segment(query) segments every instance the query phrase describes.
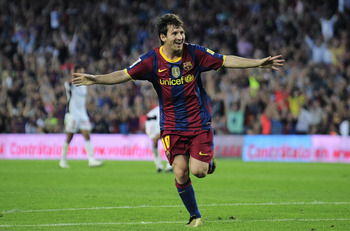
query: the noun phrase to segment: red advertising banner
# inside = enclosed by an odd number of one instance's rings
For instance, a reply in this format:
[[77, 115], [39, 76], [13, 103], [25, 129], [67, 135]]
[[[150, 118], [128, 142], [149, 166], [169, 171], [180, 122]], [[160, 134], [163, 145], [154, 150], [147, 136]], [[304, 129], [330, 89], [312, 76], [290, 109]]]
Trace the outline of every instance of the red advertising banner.
[[350, 137], [346, 137], [325, 135], [272, 135], [268, 136], [264, 135], [246, 135], [244, 141], [243, 154], [242, 159], [245, 161], [261, 161], [284, 162], [317, 162], [350, 163]]
[[[0, 158], [5, 159], [59, 159], [61, 155], [62, 147], [65, 140], [65, 134], [35, 134], [31, 135], [27, 134], [2, 134], [0, 137]], [[94, 148], [94, 154], [97, 159], [130, 160], [153, 160], [151, 140], [147, 136], [142, 134], [138, 135], [103, 134], [91, 134], [91, 142]], [[86, 152], [84, 146], [84, 139], [82, 135], [76, 134], [71, 142], [69, 146], [67, 157], [71, 159], [87, 159]]]
[[313, 150], [314, 155], [312, 161], [315, 162], [337, 162], [350, 163], [350, 137], [335, 136], [321, 135], [314, 135], [311, 139]]
[[242, 156], [242, 152], [244, 141], [244, 136], [242, 135], [217, 135], [215, 136], [214, 137], [214, 145], [215, 155], [218, 157], [239, 158], [243, 157]]
[[[266, 136], [262, 135], [250, 136], [222, 135], [216, 135], [214, 138], [214, 149], [216, 157], [241, 158], [246, 161], [268, 161], [291, 162], [331, 162], [350, 163], [350, 137], [333, 136], [323, 135], [301, 136]], [[59, 159], [61, 155], [62, 147], [66, 137], [65, 134], [0, 134], [0, 159]], [[91, 142], [94, 148], [95, 156], [98, 159], [113, 160], [153, 160], [152, 149], [152, 143], [148, 136], [144, 134], [123, 135], [119, 134], [91, 134]], [[76, 134], [70, 144], [67, 157], [71, 159], [88, 159], [84, 147], [84, 139], [82, 135]], [[159, 149], [162, 160], [166, 160], [163, 145], [159, 140]]]

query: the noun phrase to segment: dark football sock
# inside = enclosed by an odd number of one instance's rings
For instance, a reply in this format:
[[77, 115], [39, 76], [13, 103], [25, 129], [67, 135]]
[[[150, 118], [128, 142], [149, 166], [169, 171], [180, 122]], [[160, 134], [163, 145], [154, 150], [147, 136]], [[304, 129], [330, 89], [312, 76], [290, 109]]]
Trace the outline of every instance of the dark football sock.
[[190, 214], [190, 216], [193, 216], [196, 215], [198, 219], [199, 218], [201, 217], [197, 204], [193, 187], [190, 179], [184, 184], [180, 184], [175, 180], [175, 184], [177, 188], [179, 195], [181, 198], [183, 202], [183, 203]]

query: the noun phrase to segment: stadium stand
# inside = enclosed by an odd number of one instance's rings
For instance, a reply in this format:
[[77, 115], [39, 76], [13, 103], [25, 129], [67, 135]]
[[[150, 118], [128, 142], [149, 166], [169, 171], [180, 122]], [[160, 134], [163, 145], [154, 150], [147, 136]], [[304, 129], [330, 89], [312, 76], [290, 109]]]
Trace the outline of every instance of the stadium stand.
[[[84, 65], [88, 73], [106, 73], [129, 66], [143, 53], [161, 44], [153, 30], [154, 19], [164, 13], [171, 12], [180, 15], [187, 26], [187, 42], [200, 44], [223, 54], [232, 54], [248, 57], [261, 58], [268, 54], [283, 54], [286, 64], [280, 72], [265, 70], [221, 70], [217, 72], [208, 72], [202, 77], [213, 104], [213, 128], [217, 134], [241, 133], [245, 134], [338, 134], [341, 122], [350, 119], [350, 0], [323, 1], [289, 0], [285, 1], [223, 0], [212, 1], [206, 0], [174, 0], [170, 2], [158, 0], [134, 1], [119, 0], [83, 1], [32, 1], [26, 0], [16, 1], [2, 0], [0, 6], [0, 133], [62, 133], [66, 100], [63, 82], [69, 78], [69, 71], [74, 63]], [[121, 86], [95, 86], [89, 88], [88, 109], [96, 133], [144, 133], [145, 114], [157, 104], [157, 95], [148, 82], [130, 81]], [[243, 119], [235, 119], [243, 115]]]

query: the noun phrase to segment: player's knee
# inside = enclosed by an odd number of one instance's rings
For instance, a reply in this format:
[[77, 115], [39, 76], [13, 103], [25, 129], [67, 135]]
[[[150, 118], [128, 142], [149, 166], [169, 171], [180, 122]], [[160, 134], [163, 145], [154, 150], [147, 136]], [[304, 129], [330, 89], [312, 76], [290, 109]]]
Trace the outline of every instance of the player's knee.
[[185, 169], [179, 168], [174, 168], [174, 172], [176, 176], [176, 178], [180, 180], [181, 182], [186, 181], [189, 175], [189, 171]]
[[207, 175], [207, 171], [209, 170], [202, 168], [198, 169], [191, 169], [191, 173], [198, 178], [203, 178]]

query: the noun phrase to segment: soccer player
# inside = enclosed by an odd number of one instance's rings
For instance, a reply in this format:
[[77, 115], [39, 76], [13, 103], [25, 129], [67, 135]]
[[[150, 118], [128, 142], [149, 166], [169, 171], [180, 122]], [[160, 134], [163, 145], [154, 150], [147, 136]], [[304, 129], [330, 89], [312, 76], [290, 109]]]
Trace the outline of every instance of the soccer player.
[[[66, 140], [63, 145], [62, 150], [61, 158], [59, 164], [60, 168], [71, 168], [67, 163], [67, 159], [66, 158], [68, 150], [69, 145], [75, 133], [76, 133], [80, 130], [85, 140], [85, 148], [88, 156], [89, 166], [91, 167], [95, 167], [103, 165], [103, 161], [99, 161], [94, 158], [94, 153], [92, 145], [90, 140], [90, 136], [91, 124], [87, 113], [86, 106], [87, 86], [77, 87], [66, 81], [64, 85], [65, 85], [66, 92], [68, 103], [67, 111], [64, 119], [66, 134]], [[79, 72], [83, 73], [85, 70], [80, 66], [76, 65], [73, 72], [79, 73]]]
[[[152, 141], [153, 148], [152, 152], [153, 154], [154, 162], [159, 173], [163, 171], [163, 166], [158, 150], [158, 140], [160, 139], [160, 135], [159, 114], [159, 105], [151, 110], [147, 113], [147, 119], [145, 123], [145, 129], [146, 133], [150, 138]], [[172, 166], [167, 162], [165, 169], [166, 172], [172, 172], [173, 170]]]
[[73, 83], [78, 85], [107, 84], [117, 84], [132, 80], [146, 80], [151, 82], [159, 97], [161, 135], [168, 160], [174, 169], [176, 189], [190, 215], [190, 219], [186, 226], [195, 227], [202, 224], [200, 212], [198, 208], [190, 177], [190, 171], [195, 177], [202, 178], [214, 172], [216, 165], [213, 150], [213, 131], [211, 125], [212, 112], [209, 98], [203, 86], [200, 73], [211, 70], [217, 70], [221, 67], [232, 68], [251, 68], [258, 67], [276, 70], [285, 63], [281, 55], [259, 59], [251, 59], [228, 55], [222, 55], [199, 45], [185, 43], [185, 32], [182, 20], [176, 14], [165, 14], [159, 18], [156, 27], [161, 42], [161, 46], [150, 51], [142, 56], [133, 64], [127, 68], [103, 75], [94, 75], [79, 73], [74, 73]]

